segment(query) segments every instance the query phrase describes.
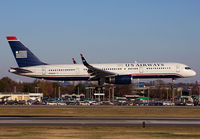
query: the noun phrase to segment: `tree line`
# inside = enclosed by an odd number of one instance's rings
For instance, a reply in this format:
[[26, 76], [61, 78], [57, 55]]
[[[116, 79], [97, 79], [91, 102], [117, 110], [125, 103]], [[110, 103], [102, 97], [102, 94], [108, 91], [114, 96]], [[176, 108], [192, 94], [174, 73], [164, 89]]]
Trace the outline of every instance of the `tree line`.
[[[43, 80], [35, 80], [32, 82], [18, 82], [14, 81], [8, 77], [3, 77], [0, 81], [0, 92], [24, 92], [39, 93], [43, 93], [44, 98], [45, 97], [58, 97], [59, 90], [61, 95], [64, 94], [71, 94], [75, 93], [76, 95], [79, 91], [79, 93], [86, 94], [88, 90], [86, 86], [98, 87], [96, 86], [98, 85], [90, 83], [86, 85], [86, 83], [87, 82], [82, 83], [65, 85], [60, 85], [60, 83], [58, 82], [54, 82]], [[166, 97], [167, 91], [169, 91], [169, 97], [171, 92], [170, 90], [163, 89], [164, 87], [169, 86], [170, 86], [170, 83], [166, 83], [162, 81], [160, 84], [156, 85], [158, 87], [154, 88], [150, 88], [149, 93], [145, 92], [145, 96], [150, 95], [150, 97], [158, 97], [156, 98], [162, 97]], [[130, 85], [115, 85], [115, 96], [123, 96], [128, 94], [132, 94], [132, 92], [134, 89], [134, 85], [132, 84]], [[191, 89], [192, 96], [193, 95], [198, 95], [199, 93], [199, 89], [200, 89], [197, 84], [193, 83], [180, 83], [176, 84], [176, 87], [189, 88]], [[108, 97], [110, 85], [106, 85], [105, 88], [105, 96]], [[150, 84], [146, 83], [145, 85], [147, 86], [151, 86]]]
[[[72, 94], [74, 93], [77, 94], [77, 92], [81, 93], [86, 94], [87, 90], [84, 83], [72, 84], [67, 85], [63, 86], [58, 83], [60, 82], [54, 82], [43, 80], [35, 80], [32, 82], [18, 82], [14, 81], [8, 77], [2, 77], [4, 78], [0, 79], [0, 92], [24, 92], [39, 93], [43, 93], [43, 96], [46, 97], [58, 97], [59, 90], [61, 94]], [[122, 96], [125, 94], [131, 93], [132, 87], [129, 85], [117, 85], [115, 91], [115, 95]], [[109, 86], [106, 86], [105, 92], [108, 96], [108, 90]], [[88, 86], [97, 87], [97, 85], [95, 84], [88, 84], [90, 85]]]

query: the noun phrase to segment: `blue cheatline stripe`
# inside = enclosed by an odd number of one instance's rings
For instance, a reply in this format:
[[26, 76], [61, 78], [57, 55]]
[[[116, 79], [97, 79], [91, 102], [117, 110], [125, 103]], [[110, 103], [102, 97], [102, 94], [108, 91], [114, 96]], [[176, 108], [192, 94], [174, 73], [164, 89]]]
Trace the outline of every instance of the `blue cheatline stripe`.
[[175, 75], [132, 75], [133, 80], [135, 77], [135, 79], [140, 78], [183, 78], [181, 76]]
[[[76, 81], [80, 80], [85, 81], [89, 80], [90, 77], [88, 76], [76, 76], [72, 77], [74, 76], [69, 77], [63, 76], [64, 77], [60, 76], [59, 77], [57, 76], [47, 76], [43, 75], [39, 76], [40, 75], [34, 76], [34, 75], [32, 76], [27, 76], [29, 77], [41, 79], [50, 80], [55, 80], [70, 81]], [[175, 75], [132, 75], [133, 80], [134, 79], [141, 78], [147, 78], [145, 79], [152, 78], [182, 78], [181, 76]]]

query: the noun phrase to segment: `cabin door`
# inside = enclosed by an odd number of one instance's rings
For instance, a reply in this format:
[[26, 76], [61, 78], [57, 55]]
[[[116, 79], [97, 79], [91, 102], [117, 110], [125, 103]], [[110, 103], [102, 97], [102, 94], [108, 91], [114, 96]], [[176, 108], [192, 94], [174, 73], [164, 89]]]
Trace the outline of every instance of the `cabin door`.
[[177, 65], [176, 68], [176, 72], [180, 72], [180, 65]]
[[79, 68], [74, 69], [76, 70], [76, 74], [79, 75], [80, 73]]
[[42, 75], [46, 75], [46, 68], [42, 68]]
[[139, 72], [142, 73], [143, 73], [143, 66], [140, 66], [139, 68]]

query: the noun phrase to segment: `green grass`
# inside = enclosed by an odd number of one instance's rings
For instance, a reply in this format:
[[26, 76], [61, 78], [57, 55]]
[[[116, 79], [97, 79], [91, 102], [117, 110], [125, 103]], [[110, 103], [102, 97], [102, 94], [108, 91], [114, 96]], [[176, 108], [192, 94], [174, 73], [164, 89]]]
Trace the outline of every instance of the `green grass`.
[[99, 117], [149, 117], [173, 117], [171, 118], [177, 117], [198, 118], [200, 118], [200, 108], [198, 107], [180, 107], [176, 108], [164, 107], [147, 107], [143, 108], [139, 107], [124, 107], [126, 108], [120, 107], [114, 107], [102, 108], [98, 107], [86, 108], [77, 108], [53, 107], [32, 107], [24, 106], [26, 107], [18, 106], [20, 107], [17, 106], [13, 107], [0, 107], [0, 115], [14, 115], [41, 116], [75, 116], [92, 117], [90, 116]]
[[58, 138], [69, 139], [76, 139], [80, 138], [95, 139], [109, 138], [122, 139], [127, 138], [125, 139], [134, 138], [149, 138], [147, 139], [156, 138], [178, 138], [182, 139], [187, 138], [200, 138], [200, 127], [148, 127], [144, 128], [140, 127], [95, 127], [91, 126], [87, 127], [80, 127], [76, 126], [70, 127], [66, 126], [62, 127], [58, 126], [54, 127], [38, 126], [40, 127], [34, 126], [8, 126], [6, 127], [0, 127], [0, 138], [7, 138], [24, 139], [29, 138], [45, 139], [50, 138], [54, 139]]
[[[94, 126], [39, 126], [0, 126], [0, 138], [5, 138], [25, 139], [30, 138], [45, 139], [58, 139], [77, 139], [81, 138], [92, 139], [104, 139], [113, 138], [117, 139], [146, 138], [150, 139], [153, 138], [178, 138], [182, 139], [195, 138], [200, 138], [200, 126], [194, 127], [179, 127], [181, 126], [176, 127], [172, 126], [164, 127], [165, 126], [157, 127], [158, 126], [142, 128], [141, 126], [126, 127]], [[80, 116], [87, 117], [91, 116], [98, 117], [175, 117], [200, 118], [200, 107], [180, 107], [176, 108], [164, 107], [147, 107], [143, 108], [139, 107], [113, 107], [99, 108], [101, 107], [93, 108], [80, 108], [50, 107], [36, 107], [20, 106], [8, 107], [0, 107], [0, 115], [12, 115], [43, 116]]]

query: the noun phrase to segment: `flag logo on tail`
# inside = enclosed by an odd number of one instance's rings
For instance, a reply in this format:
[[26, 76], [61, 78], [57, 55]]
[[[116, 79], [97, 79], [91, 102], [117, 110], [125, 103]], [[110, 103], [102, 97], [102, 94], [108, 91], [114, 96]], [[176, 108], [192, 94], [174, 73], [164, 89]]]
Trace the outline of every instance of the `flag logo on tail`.
[[27, 58], [27, 51], [16, 51], [16, 58]]

